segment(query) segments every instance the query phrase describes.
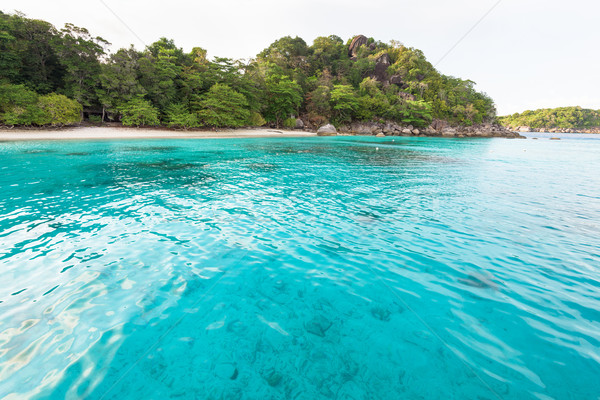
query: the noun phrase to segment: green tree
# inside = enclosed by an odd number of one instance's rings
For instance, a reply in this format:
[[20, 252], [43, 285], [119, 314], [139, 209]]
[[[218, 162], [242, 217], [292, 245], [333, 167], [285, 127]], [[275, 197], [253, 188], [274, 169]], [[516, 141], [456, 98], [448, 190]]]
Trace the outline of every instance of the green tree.
[[38, 102], [39, 96], [33, 91], [28, 89], [23, 85], [0, 84], [0, 122], [9, 125], [40, 125], [44, 124], [46, 120], [46, 116], [43, 110], [39, 107]]
[[314, 125], [320, 126], [329, 121], [332, 115], [331, 104], [331, 89], [327, 86], [321, 85], [307, 95], [307, 100], [306, 109], [308, 113], [309, 119]]
[[139, 61], [139, 66], [140, 76], [139, 81], [147, 94], [145, 95], [159, 111], [164, 113], [169, 105], [180, 102], [179, 95], [179, 90], [182, 86], [183, 61], [186, 60], [182, 50], [175, 47], [173, 41], [162, 38], [148, 47]]
[[100, 84], [100, 79], [101, 67], [99, 59], [105, 54], [104, 47], [110, 43], [99, 37], [92, 37], [88, 31], [84, 28], [77, 27], [71, 24], [66, 24], [64, 29], [60, 30], [60, 36], [56, 37], [54, 45], [60, 58], [60, 62], [66, 70], [64, 77], [64, 93], [86, 107], [91, 107], [99, 105], [97, 96], [96, 89]]
[[14, 82], [18, 78], [19, 72], [19, 57], [14, 47], [16, 39], [12, 33], [11, 18], [9, 15], [5, 14], [0, 11], [0, 81]]
[[42, 124], [60, 125], [68, 125], [77, 123], [81, 121], [81, 116], [82, 106], [77, 102], [68, 98], [64, 95], [52, 93], [40, 97], [38, 103], [39, 108], [44, 111], [45, 117]]
[[190, 112], [186, 105], [180, 104], [175, 104], [168, 107], [166, 114], [167, 122], [170, 127], [175, 127], [182, 128], [186, 129], [200, 126], [197, 114]]
[[296, 69], [303, 69], [307, 67], [306, 57], [309, 55], [309, 49], [306, 43], [302, 38], [286, 36], [273, 42], [270, 46], [258, 54], [258, 58], [275, 64], [282, 68], [288, 73]]
[[302, 93], [302, 89], [298, 83], [286, 76], [276, 75], [272, 75], [267, 78], [266, 85], [266, 102], [264, 115], [268, 121], [275, 122], [278, 128], [282, 121], [293, 114], [297, 114], [298, 110], [303, 98]]
[[15, 14], [10, 20], [11, 35], [16, 38], [12, 45], [19, 60], [19, 73], [13, 82], [23, 84], [39, 93], [44, 94], [58, 90], [62, 87], [65, 70], [59, 59], [55, 46], [59, 33], [51, 24], [45, 21], [28, 19], [22, 14]]
[[350, 122], [359, 106], [359, 104], [356, 95], [351, 85], [334, 85], [333, 89], [331, 92], [331, 102], [333, 113], [333, 120], [338, 123]]
[[100, 85], [97, 87], [96, 92], [102, 106], [103, 121], [106, 113], [113, 115], [118, 114], [120, 107], [134, 98], [145, 94], [146, 92], [138, 80], [139, 70], [139, 60], [141, 56], [132, 46], [128, 49], [121, 49], [109, 57], [106, 63], [102, 65], [102, 70], [99, 77]]
[[140, 97], [136, 97], [120, 107], [120, 111], [122, 116], [121, 120], [124, 126], [158, 125], [160, 123], [158, 110], [148, 101]]
[[201, 123], [208, 126], [221, 127], [238, 127], [247, 124], [250, 116], [250, 112], [248, 108], [248, 103], [245, 97], [228, 86], [221, 84], [215, 84], [202, 98], [198, 105], [199, 109], [197, 113]]

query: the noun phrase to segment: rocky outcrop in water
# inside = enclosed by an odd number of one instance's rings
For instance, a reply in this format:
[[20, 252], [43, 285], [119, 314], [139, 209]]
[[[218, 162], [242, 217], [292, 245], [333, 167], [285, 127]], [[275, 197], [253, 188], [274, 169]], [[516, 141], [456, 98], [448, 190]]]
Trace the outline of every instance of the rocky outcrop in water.
[[449, 125], [446, 121], [438, 120], [434, 120], [430, 126], [423, 128], [418, 128], [411, 125], [403, 125], [393, 122], [378, 123], [374, 122], [356, 122], [338, 127], [341, 134], [359, 135], [412, 136], [464, 137], [494, 137], [523, 138], [518, 133], [511, 131], [500, 125], [494, 124], [479, 124], [471, 126], [462, 126], [454, 127]]

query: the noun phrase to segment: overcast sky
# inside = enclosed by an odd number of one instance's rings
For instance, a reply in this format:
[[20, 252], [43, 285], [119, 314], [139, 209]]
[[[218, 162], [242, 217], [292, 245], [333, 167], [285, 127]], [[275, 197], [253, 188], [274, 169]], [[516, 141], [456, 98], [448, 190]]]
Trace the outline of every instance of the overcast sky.
[[[275, 40], [285, 35], [300, 36], [310, 45], [315, 37], [335, 34], [346, 40], [358, 33], [386, 42], [395, 39], [407, 46], [419, 48], [442, 73], [476, 81], [478, 90], [486, 92], [495, 100], [500, 115], [531, 109], [575, 105], [600, 110], [600, 0], [501, 0], [458, 0], [374, 0], [370, 1], [338, 0], [289, 1], [285, 0], [228, 0], [206, 1], [172, 0], [168, 1], [142, 0], [3, 0], [0, 7], [6, 13], [21, 11], [31, 18], [45, 19], [60, 28], [67, 22], [87, 28], [94, 36], [100, 36], [112, 43], [111, 51], [134, 44], [139, 50], [163, 36], [174, 39], [176, 44], [188, 51], [196, 45], [207, 49], [210, 56], [251, 58]], [[459, 41], [488, 12], [487, 16], [464, 39]], [[110, 12], [109, 7], [123, 20], [129, 29]], [[438, 63], [453, 46], [452, 51]]]

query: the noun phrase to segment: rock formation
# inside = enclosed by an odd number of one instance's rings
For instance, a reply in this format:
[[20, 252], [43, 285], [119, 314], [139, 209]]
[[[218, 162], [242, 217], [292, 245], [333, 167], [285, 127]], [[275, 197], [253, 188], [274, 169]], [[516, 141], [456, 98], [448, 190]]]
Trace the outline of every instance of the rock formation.
[[495, 137], [518, 138], [523, 138], [522, 136], [499, 125], [495, 124], [479, 124], [471, 126], [461, 126], [455, 127], [449, 126], [447, 122], [442, 120], [435, 120], [427, 127], [419, 129], [409, 125], [403, 125], [393, 122], [378, 123], [374, 122], [355, 122], [340, 127], [339, 131], [344, 134], [359, 135], [375, 135], [396, 136], [430, 136], [453, 137]]
[[391, 59], [388, 53], [384, 53], [376, 59], [375, 70], [374, 68], [373, 78], [380, 82], [388, 82], [388, 77], [387, 70], [391, 63]]
[[389, 80], [390, 84], [394, 84], [401, 87], [405, 84], [403, 84], [402, 76], [400, 75], [394, 75], [389, 78]]
[[317, 134], [319, 136], [333, 136], [337, 135], [337, 131], [335, 127], [331, 124], [327, 124], [318, 129]]
[[367, 45], [368, 39], [366, 36], [362, 35], [358, 35], [353, 38], [349, 47], [348, 52], [348, 56], [352, 58], [353, 58], [357, 57], [358, 51], [361, 46], [366, 45]]

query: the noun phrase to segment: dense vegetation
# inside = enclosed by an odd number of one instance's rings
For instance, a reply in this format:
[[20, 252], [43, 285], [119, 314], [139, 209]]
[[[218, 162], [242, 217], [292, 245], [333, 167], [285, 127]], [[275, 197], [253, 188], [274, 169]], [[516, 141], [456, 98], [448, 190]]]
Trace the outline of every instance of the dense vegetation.
[[360, 42], [344, 41], [337, 36], [319, 37], [310, 46], [300, 38], [285, 37], [276, 41], [249, 62], [216, 57], [210, 61], [204, 49], [197, 47], [186, 53], [171, 40], [163, 38], [140, 51], [130, 47], [109, 55], [106, 50], [108, 43], [102, 38], [93, 36], [85, 29], [68, 24], [60, 31], [45, 21], [30, 19], [20, 14], [9, 15], [0, 12], [0, 123], [11, 125], [59, 125], [73, 123], [85, 118], [95, 121], [119, 121], [126, 125], [165, 125], [184, 128], [203, 126], [282, 125], [293, 126], [297, 115], [314, 127], [330, 121], [337, 125], [355, 121], [391, 121], [425, 127], [434, 119], [444, 119], [455, 125], [468, 125], [492, 121], [495, 117], [495, 108], [491, 98], [474, 90], [474, 82], [440, 74], [419, 50], [394, 42], [387, 44], [363, 36]]
[[548, 129], [560, 128], [565, 129], [584, 129], [596, 127], [600, 127], [600, 110], [584, 109], [580, 107], [563, 107], [551, 109], [539, 109], [534, 111], [528, 110], [522, 113], [517, 113], [499, 118], [500, 123], [506, 126], [516, 127], [525, 126], [537, 129], [541, 128]]

